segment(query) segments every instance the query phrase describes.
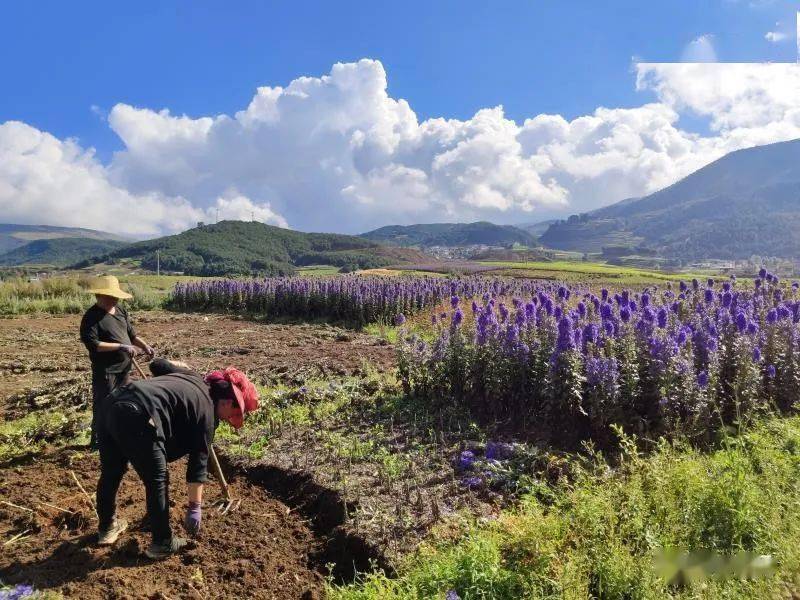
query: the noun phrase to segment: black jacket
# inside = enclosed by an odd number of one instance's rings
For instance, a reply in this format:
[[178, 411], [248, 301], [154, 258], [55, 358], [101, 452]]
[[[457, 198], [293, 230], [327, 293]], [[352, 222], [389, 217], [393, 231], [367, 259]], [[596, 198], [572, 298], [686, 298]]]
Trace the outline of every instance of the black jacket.
[[164, 359], [156, 359], [150, 365], [151, 371], [156, 377], [131, 383], [109, 397], [110, 401], [124, 400], [136, 402], [148, 413], [158, 439], [164, 442], [167, 460], [171, 462], [188, 454], [186, 481], [201, 483], [207, 481], [207, 463], [217, 425], [214, 404], [209, 394], [209, 389], [199, 373], [176, 366]]

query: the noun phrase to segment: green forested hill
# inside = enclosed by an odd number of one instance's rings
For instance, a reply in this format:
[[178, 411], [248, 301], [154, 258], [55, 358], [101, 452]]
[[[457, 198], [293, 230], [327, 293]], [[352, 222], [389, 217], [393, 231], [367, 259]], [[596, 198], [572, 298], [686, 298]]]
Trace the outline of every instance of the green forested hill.
[[507, 225], [498, 225], [485, 221], [472, 223], [448, 223], [420, 224], [404, 226], [398, 225], [387, 226], [362, 234], [361, 237], [375, 241], [397, 246], [410, 247], [415, 246], [419, 247], [446, 246], [450, 247], [475, 245], [506, 246], [517, 244], [533, 247], [536, 243], [536, 238], [528, 232], [516, 227]]
[[41, 239], [32, 241], [0, 255], [0, 266], [17, 266], [29, 264], [50, 265], [57, 267], [64, 267], [87, 258], [111, 252], [125, 246], [125, 242], [74, 237], [63, 238]]
[[223, 221], [217, 224], [200, 226], [175, 235], [134, 243], [89, 261], [84, 261], [74, 266], [81, 268], [93, 263], [123, 259], [137, 259], [147, 269], [156, 270], [158, 250], [161, 270], [197, 275], [245, 275], [258, 274], [271, 275], [291, 273], [296, 265], [325, 264], [348, 268], [373, 268], [404, 262], [408, 259], [416, 259], [400, 249], [391, 249], [362, 238], [337, 234], [305, 233], [254, 222]]

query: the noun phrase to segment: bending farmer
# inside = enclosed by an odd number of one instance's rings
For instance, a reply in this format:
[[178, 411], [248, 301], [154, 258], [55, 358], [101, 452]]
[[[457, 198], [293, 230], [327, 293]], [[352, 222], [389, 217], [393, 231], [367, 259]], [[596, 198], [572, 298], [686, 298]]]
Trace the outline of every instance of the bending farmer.
[[118, 389], [102, 402], [97, 421], [101, 471], [97, 489], [97, 509], [99, 520], [99, 545], [112, 545], [128, 525], [124, 519], [115, 519], [115, 499], [121, 480], [130, 462], [145, 486], [147, 511], [152, 531], [152, 543], [144, 554], [153, 559], [163, 558], [178, 551], [188, 542], [184, 539], [172, 535], [169, 519], [168, 475], [167, 464], [188, 454], [186, 477], [188, 492], [188, 500], [184, 525], [189, 533], [196, 534], [200, 528], [203, 484], [207, 479], [207, 463], [216, 428], [221, 418], [237, 429], [243, 425], [244, 414], [257, 408], [258, 398], [255, 388], [243, 373], [233, 368], [211, 372], [205, 378], [181, 363], [156, 358], [149, 366], [155, 377], [128, 384]]
[[128, 383], [131, 366], [131, 358], [141, 351], [153, 356], [155, 351], [143, 340], [137, 336], [131, 323], [127, 311], [118, 303], [120, 299], [131, 299], [131, 295], [121, 290], [117, 278], [112, 276], [103, 276], [95, 279], [89, 291], [96, 295], [96, 303], [84, 314], [80, 328], [80, 337], [89, 352], [92, 369], [92, 382], [93, 412], [91, 446], [97, 448], [96, 427], [95, 421], [98, 407], [109, 394], [118, 387]]

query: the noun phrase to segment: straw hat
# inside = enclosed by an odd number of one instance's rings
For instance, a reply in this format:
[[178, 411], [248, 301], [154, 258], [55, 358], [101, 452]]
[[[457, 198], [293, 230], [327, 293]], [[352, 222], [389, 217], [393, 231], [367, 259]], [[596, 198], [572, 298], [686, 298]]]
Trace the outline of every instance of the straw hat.
[[120, 299], [131, 299], [132, 295], [122, 290], [118, 280], [115, 276], [101, 276], [94, 278], [88, 292], [98, 295], [102, 295], [114, 297]]

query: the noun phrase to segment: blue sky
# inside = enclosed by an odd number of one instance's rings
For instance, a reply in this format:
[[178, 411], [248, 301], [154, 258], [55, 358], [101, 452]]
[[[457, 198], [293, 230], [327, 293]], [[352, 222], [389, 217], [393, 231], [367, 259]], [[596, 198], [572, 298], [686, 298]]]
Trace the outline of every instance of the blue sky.
[[[111, 164], [114, 152], [130, 148], [106, 119], [117, 104], [195, 118], [234, 115], [248, 106], [258, 86], [285, 86], [299, 77], [321, 77], [336, 63], [353, 63], [363, 58], [378, 60], [386, 72], [389, 98], [407, 100], [419, 121], [440, 117], [468, 122], [479, 110], [503, 105], [504, 117], [519, 124], [540, 114], [555, 114], [569, 121], [603, 107], [628, 109], [659, 100], [656, 90], [637, 91], [634, 62], [673, 62], [686, 58], [694, 40], [706, 40], [719, 62], [794, 62], [798, 58], [793, 34], [798, 3], [781, 0], [685, 0], [596, 2], [484, 1], [429, 0], [425, 2], [105, 2], [14, 2], [0, 6], [0, 71], [4, 81], [0, 99], [0, 123], [16, 120], [63, 141], [74, 138], [82, 150], [94, 148], [99, 166], [115, 172], [111, 183], [119, 188], [124, 178], [131, 193], [153, 192], [155, 183], [119, 176], [120, 167]], [[680, 111], [679, 127], [707, 135], [708, 114], [699, 118], [695, 111]], [[273, 206], [282, 200], [274, 185], [248, 188], [246, 198]], [[188, 190], [169, 186], [156, 192], [180, 195], [195, 203]], [[545, 213], [569, 212], [572, 207], [550, 208]], [[769, 41], [765, 36], [772, 30], [784, 39]], [[506, 210], [497, 220], [518, 219]], [[232, 183], [238, 194], [247, 185]]]
[[558, 113], [569, 119], [592, 111], [597, 105], [627, 107], [643, 101], [632, 84], [631, 64], [634, 58], [649, 62], [678, 62], [686, 45], [701, 35], [712, 34], [719, 59], [727, 62], [794, 61], [797, 53], [792, 44], [770, 44], [763, 36], [779, 21], [793, 23], [797, 3], [693, 0], [595, 2], [483, 1], [321, 2], [7, 2], [0, 10], [0, 67], [7, 91], [0, 96], [0, 120], [19, 119], [61, 137], [74, 137], [105, 152], [121, 144], [90, 108], [94, 105], [105, 111], [118, 102], [194, 115], [233, 113], [247, 103], [258, 85], [284, 85], [298, 76], [325, 74], [333, 63], [367, 58], [380, 59], [389, 74], [389, 94], [410, 100], [419, 117], [469, 118], [482, 107], [503, 105], [509, 117], [519, 120], [539, 112]]

